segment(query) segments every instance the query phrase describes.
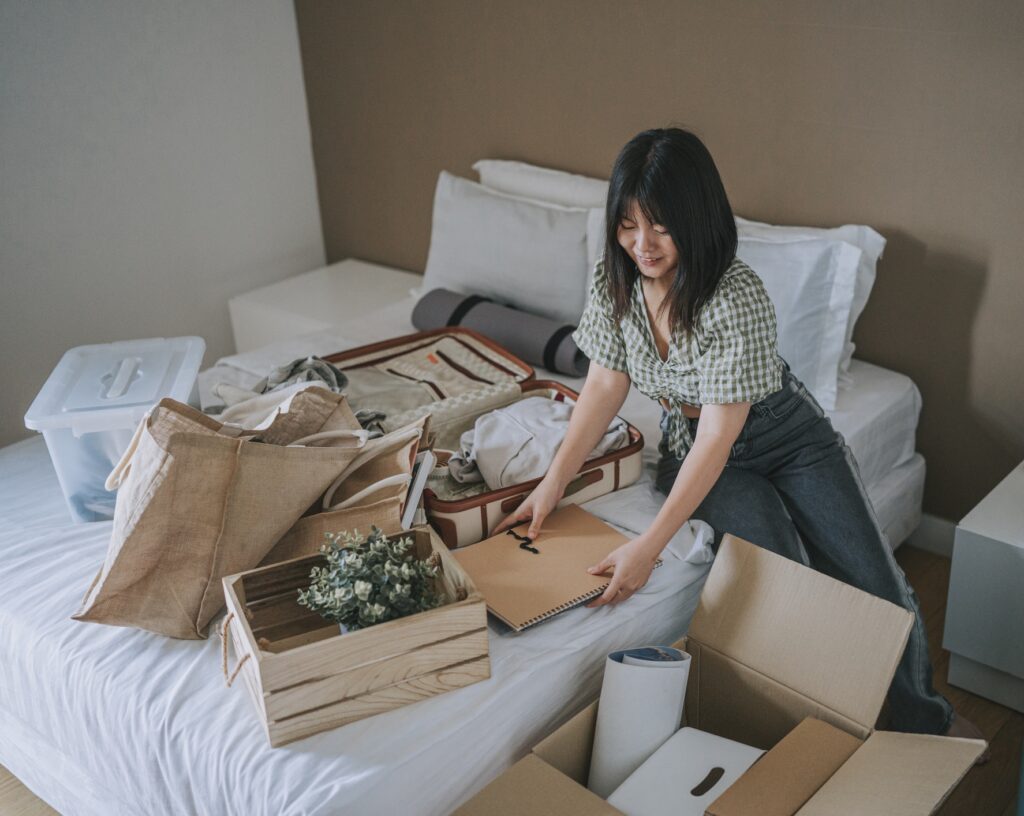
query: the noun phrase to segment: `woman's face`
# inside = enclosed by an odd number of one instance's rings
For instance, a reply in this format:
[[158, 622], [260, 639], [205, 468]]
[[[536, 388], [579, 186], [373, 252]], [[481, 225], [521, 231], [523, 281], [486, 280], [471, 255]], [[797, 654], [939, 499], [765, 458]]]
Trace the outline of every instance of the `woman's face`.
[[641, 209], [634, 202], [627, 209], [617, 228], [617, 240], [633, 260], [641, 274], [652, 280], [672, 276], [678, 267], [679, 254], [674, 242], [663, 225], [652, 223], [645, 217]]

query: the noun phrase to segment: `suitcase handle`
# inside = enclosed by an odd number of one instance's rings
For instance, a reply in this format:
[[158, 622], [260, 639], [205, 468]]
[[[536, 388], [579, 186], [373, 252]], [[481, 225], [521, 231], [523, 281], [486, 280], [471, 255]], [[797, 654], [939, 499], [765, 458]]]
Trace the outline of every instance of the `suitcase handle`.
[[[600, 468], [582, 474], [578, 476], [568, 484], [563, 494], [563, 498], [572, 495], [601, 480], [602, 476]], [[515, 510], [527, 497], [530, 493], [524, 493], [506, 499], [501, 503], [500, 507], [502, 514], [507, 514]]]
[[601, 469], [597, 468], [580, 475], [568, 484], [563, 494], [563, 498], [574, 494], [593, 484], [599, 482], [603, 477]]

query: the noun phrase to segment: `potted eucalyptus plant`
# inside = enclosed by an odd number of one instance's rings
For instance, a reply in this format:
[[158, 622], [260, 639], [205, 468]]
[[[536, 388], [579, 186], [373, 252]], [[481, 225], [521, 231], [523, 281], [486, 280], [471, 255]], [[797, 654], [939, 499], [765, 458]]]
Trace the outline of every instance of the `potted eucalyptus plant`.
[[412, 536], [389, 538], [377, 526], [372, 526], [370, 534], [364, 538], [357, 531], [328, 533], [321, 551], [328, 565], [313, 567], [310, 576], [311, 582], [308, 589], [298, 591], [300, 604], [339, 624], [342, 632], [353, 631], [441, 606], [444, 598], [437, 590], [438, 560], [436, 554], [423, 561], [415, 556]]

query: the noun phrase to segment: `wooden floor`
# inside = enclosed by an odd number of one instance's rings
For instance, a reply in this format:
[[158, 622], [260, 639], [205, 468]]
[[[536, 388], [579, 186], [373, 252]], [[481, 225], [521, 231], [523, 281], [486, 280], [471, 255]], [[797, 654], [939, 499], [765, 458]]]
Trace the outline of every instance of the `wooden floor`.
[[58, 813], [36, 797], [10, 773], [0, 765], [0, 816], [53, 816]]
[[[1024, 738], [1024, 715], [946, 684], [949, 654], [941, 649], [950, 566], [950, 560], [906, 545], [897, 551], [897, 559], [907, 574], [918, 596], [927, 625], [931, 650], [935, 664], [936, 687], [951, 700], [958, 711], [978, 725], [990, 742], [992, 757], [989, 763], [973, 768], [939, 811], [939, 816], [1017, 816], [1017, 788], [1021, 771], [1021, 749]], [[33, 795], [4, 768], [0, 767], [0, 816], [51, 816], [56, 812]]]
[[918, 597], [929, 635], [930, 653], [933, 659], [935, 687], [953, 703], [957, 711], [977, 725], [990, 742], [991, 760], [986, 764], [972, 769], [938, 812], [939, 816], [1017, 816], [1017, 790], [1021, 772], [1021, 747], [1024, 740], [1024, 715], [946, 683], [950, 653], [941, 649], [951, 560], [905, 545], [896, 551], [896, 558], [906, 573]]

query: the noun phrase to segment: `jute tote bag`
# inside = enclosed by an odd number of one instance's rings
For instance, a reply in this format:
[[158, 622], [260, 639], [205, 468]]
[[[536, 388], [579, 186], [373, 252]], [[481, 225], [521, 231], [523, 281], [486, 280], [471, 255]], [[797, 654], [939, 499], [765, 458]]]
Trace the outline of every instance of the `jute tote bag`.
[[368, 439], [343, 397], [321, 388], [310, 388], [293, 395], [270, 426], [255, 433], [224, 426], [184, 404], [163, 399], [141, 423], [131, 446], [108, 480], [108, 488], [119, 487], [111, 540], [105, 560], [74, 619], [140, 628], [177, 638], [202, 638], [207, 625], [224, 604], [221, 577], [257, 566], [268, 552], [362, 451]]
[[314, 512], [302, 517], [272, 549], [261, 564], [266, 565], [317, 553], [325, 540], [325, 534], [343, 531], [358, 531], [364, 535], [369, 533], [372, 526], [377, 526], [387, 535], [401, 530], [401, 517], [414, 463], [421, 441], [426, 437], [429, 415], [386, 435], [369, 441], [357, 457], [327, 490]]

